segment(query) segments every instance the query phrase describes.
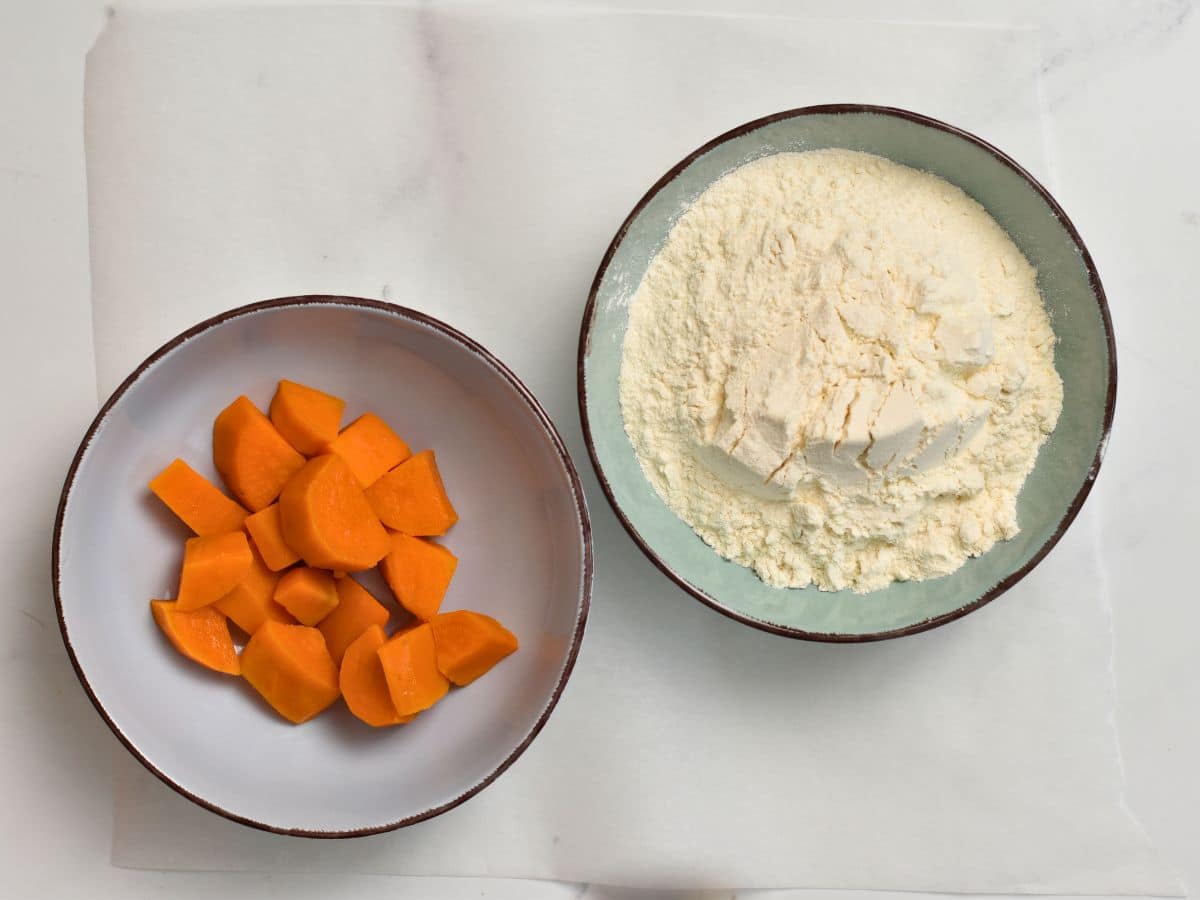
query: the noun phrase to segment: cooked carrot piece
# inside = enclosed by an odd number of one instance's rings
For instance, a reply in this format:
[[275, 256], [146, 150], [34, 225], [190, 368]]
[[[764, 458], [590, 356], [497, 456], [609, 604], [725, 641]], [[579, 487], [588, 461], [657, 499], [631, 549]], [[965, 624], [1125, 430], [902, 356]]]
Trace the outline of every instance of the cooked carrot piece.
[[327, 445], [337, 437], [346, 401], [296, 382], [281, 379], [269, 408], [269, 416], [279, 433], [297, 450], [306, 455], [316, 455], [322, 453]]
[[299, 555], [288, 546], [283, 536], [278, 503], [275, 503], [245, 518], [244, 527], [251, 537], [256, 548], [269, 568], [275, 572], [286, 568], [299, 560]]
[[249, 513], [181, 459], [176, 459], [149, 482], [149, 489], [198, 536], [235, 531], [240, 528]]
[[205, 667], [225, 674], [238, 675], [241, 671], [237, 654], [231, 638], [226, 618], [214, 609], [208, 606], [192, 611], [179, 610], [177, 602], [166, 600], [151, 600], [151, 606], [153, 617], [161, 630], [180, 653]]
[[338, 670], [327, 650], [323, 638], [317, 629], [301, 625], [289, 625], [267, 620], [252, 636], [242, 651], [240, 659], [243, 676], [283, 717], [296, 724], [306, 721], [332, 704], [339, 697]]
[[457, 610], [435, 616], [429, 623], [434, 637], [439, 670], [453, 683], [460, 686], [467, 685], [487, 672], [498, 662], [518, 649], [517, 638], [495, 619], [484, 614], [468, 610]]
[[325, 638], [328, 649], [335, 661], [340, 663], [347, 647], [359, 637], [365, 630], [374, 625], [382, 627], [388, 622], [389, 611], [357, 581], [348, 576], [334, 580], [339, 602], [335, 609], [319, 622], [318, 626]]
[[253, 560], [249, 544], [243, 531], [191, 538], [186, 543], [177, 602], [179, 611], [191, 611], [215, 602], [223, 597], [239, 584], [249, 571]]
[[428, 624], [424, 623], [395, 636], [380, 647], [377, 654], [382, 666], [393, 704], [398, 715], [411, 716], [431, 707], [447, 693], [450, 684], [437, 668], [435, 646], [432, 632]]
[[408, 445], [380, 418], [372, 413], [366, 413], [347, 426], [328, 446], [327, 452], [336, 454], [347, 463], [364, 488], [412, 455]]
[[432, 450], [426, 450], [416, 454], [380, 478], [366, 490], [368, 501], [385, 526], [410, 535], [423, 536], [443, 535], [458, 520], [458, 516], [446, 493]]
[[274, 596], [275, 601], [304, 625], [314, 626], [328, 615], [340, 603], [333, 577], [327, 572], [309, 567], [300, 567], [286, 572], [279, 580]]
[[276, 499], [288, 479], [304, 465], [304, 458], [283, 438], [265, 415], [246, 396], [240, 396], [217, 416], [213, 430], [213, 451], [216, 468], [236, 497], [253, 512], [263, 509]]
[[268, 619], [293, 625], [296, 621], [286, 610], [274, 602], [273, 598], [276, 585], [280, 578], [279, 574], [270, 570], [252, 545], [252, 564], [241, 582], [214, 604], [215, 608], [231, 620], [248, 635], [252, 635]]
[[394, 531], [390, 534], [391, 549], [383, 559], [381, 566], [384, 577], [399, 602], [418, 619], [428, 621], [437, 614], [457, 565], [457, 558], [445, 546]]
[[381, 727], [400, 724], [411, 720], [414, 716], [402, 716], [398, 714], [392, 700], [384, 670], [377, 651], [386, 641], [386, 636], [382, 627], [376, 623], [367, 627], [347, 648], [340, 666], [339, 683], [343, 698], [351, 712], [362, 721], [374, 727]]
[[288, 482], [280, 497], [280, 514], [283, 535], [288, 545], [294, 549], [309, 566], [340, 571], [357, 571], [373, 567], [390, 550], [387, 534], [365, 498], [362, 488], [348, 466], [340, 457], [330, 454], [313, 458]]

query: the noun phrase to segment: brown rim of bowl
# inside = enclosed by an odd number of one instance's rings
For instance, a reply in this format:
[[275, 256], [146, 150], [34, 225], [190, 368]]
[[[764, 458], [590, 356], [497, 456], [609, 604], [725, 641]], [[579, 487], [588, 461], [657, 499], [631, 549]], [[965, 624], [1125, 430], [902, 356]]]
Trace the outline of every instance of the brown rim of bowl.
[[[945, 122], [900, 108], [862, 104], [830, 104], [798, 108], [769, 115], [733, 128], [704, 144], [670, 169], [641, 198], [619, 228], [604, 255], [592, 283], [581, 326], [577, 360], [577, 390], [580, 416], [586, 447], [602, 489], [618, 519], [645, 555], [671, 580], [702, 603], [725, 616], [756, 629], [790, 638], [829, 643], [858, 643], [884, 640], [924, 632], [962, 617], [990, 602], [1021, 580], [1048, 554], [1077, 516], [1097, 477], [1111, 432], [1117, 387], [1116, 347], [1109, 308], [1095, 264], [1075, 226], [1048, 190], [1016, 161], [983, 139]], [[588, 415], [585, 361], [589, 351], [596, 299], [603, 276], [634, 219], [661, 189], [698, 158], [727, 141], [782, 120], [811, 115], [860, 114], [864, 113], [898, 118], [950, 134], [981, 148], [1024, 179], [1041, 197], [1078, 247], [1101, 316], [1110, 358], [1102, 433], [1093, 460], [1077, 493], [1051, 535], [1027, 563], [991, 587], [982, 596], [957, 609], [895, 630], [858, 634], [812, 632], [780, 625], [742, 613], [725, 605], [672, 570], [639, 533], [616, 500], [612, 488], [597, 457]]]
[[[462, 804], [488, 786], [515, 762], [543, 728], [559, 699], [575, 665], [589, 612], [593, 577], [592, 531], [589, 513], [577, 471], [562, 440], [547, 413], [521, 380], [503, 363], [479, 343], [442, 321], [403, 306], [368, 299], [330, 295], [305, 295], [267, 300], [232, 309], [196, 324], [158, 348], [127, 377], [102, 406], [86, 432], [67, 473], [59, 503], [53, 532], [52, 573], [55, 607], [62, 638], [78, 680], [97, 711], [127, 750], [162, 782], [197, 805], [238, 823], [276, 834], [316, 838], [351, 838], [388, 832], [435, 817]], [[582, 581], [578, 613], [566, 662], [549, 700], [530, 731], [496, 769], [466, 791], [441, 805], [381, 826], [332, 831], [278, 827], [231, 812], [187, 790], [146, 758], [121, 730], [96, 696], [74, 652], [64, 615], [60, 587], [60, 547], [64, 515], [78, 468], [101, 425], [120, 398], [152, 365], [186, 341], [234, 319], [268, 310], [308, 306], [333, 306], [383, 312], [430, 328], [452, 339], [489, 364], [525, 402], [540, 423], [566, 471], [578, 516], [583, 553]]]

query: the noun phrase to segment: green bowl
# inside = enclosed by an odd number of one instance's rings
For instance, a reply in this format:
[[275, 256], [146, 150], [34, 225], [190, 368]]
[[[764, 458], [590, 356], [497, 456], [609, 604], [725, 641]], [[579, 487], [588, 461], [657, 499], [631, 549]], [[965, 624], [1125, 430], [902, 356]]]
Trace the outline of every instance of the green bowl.
[[[1115, 345], [1108, 308], [1096, 269], [1074, 226], [1045, 188], [1008, 156], [977, 137], [939, 121], [899, 109], [859, 105], [813, 106], [772, 115], [731, 130], [693, 152], [661, 178], [637, 204], [608, 248], [594, 280], [581, 329], [579, 353], [579, 400], [585, 439], [603, 489], [622, 523], [647, 556], [669, 577], [706, 605], [747, 625], [790, 637], [839, 642], [878, 640], [920, 632], [961, 617], [998, 596], [1031, 571], [1061, 537], [1078, 512], [1098, 472], [1112, 422], [1116, 387]], [[1064, 408], [1056, 429], [1042, 448], [1017, 502], [1020, 533], [946, 576], [925, 581], [896, 583], [868, 594], [768, 587], [748, 569], [721, 558], [664, 504], [644, 476], [625, 430], [617, 391], [621, 352], [628, 321], [628, 301], [680, 213], [721, 176], [745, 162], [778, 152], [841, 147], [871, 153], [944, 177], [978, 201], [1004, 227], [1035, 268], [1058, 341], [1054, 363], [1064, 383]]]

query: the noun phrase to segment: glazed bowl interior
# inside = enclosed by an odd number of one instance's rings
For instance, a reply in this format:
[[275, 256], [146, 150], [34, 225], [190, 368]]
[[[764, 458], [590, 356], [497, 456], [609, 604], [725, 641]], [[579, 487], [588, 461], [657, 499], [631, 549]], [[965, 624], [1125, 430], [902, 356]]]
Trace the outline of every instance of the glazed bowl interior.
[[[570, 671], [582, 634], [590, 588], [590, 533], [576, 474], [549, 420], [513, 375], [481, 348], [440, 323], [395, 307], [342, 297], [272, 301], [219, 316], [167, 345], [131, 376], [102, 410], [67, 479], [56, 537], [56, 591], [64, 637], [84, 686], [109, 724], [131, 751], [167, 783], [216, 812], [261, 828], [321, 836], [344, 836], [383, 830], [432, 816], [476, 793], [516, 758], [544, 723]], [[204, 670], [176, 654], [154, 626], [147, 601], [174, 595], [186, 530], [145, 487], [150, 478], [178, 455], [212, 480], [211, 431], [215, 414], [243, 392], [264, 410], [280, 377], [311, 384], [347, 399], [345, 423], [368, 409], [380, 414], [416, 449], [432, 446], [461, 520], [443, 540], [460, 561], [442, 609], [471, 608], [496, 616], [517, 635], [522, 648], [479, 681], [452, 694], [408, 726], [376, 730], [356, 721], [341, 703], [311, 722], [295, 727], [272, 712], [244, 681]], [[369, 583], [379, 597], [401, 614], [379, 581]]]
[[[1065, 214], [1037, 182], [1006, 156], [978, 139], [936, 121], [902, 111], [869, 107], [818, 107], [784, 113], [734, 129], [688, 157], [652, 188], [621, 228], [598, 271], [584, 321], [580, 345], [581, 413], [592, 457], [606, 494], [634, 539], [667, 574], [703, 602], [747, 624], [795, 637], [823, 640], [879, 639], [920, 631], [958, 617], [992, 599], [1028, 572], [1059, 538], [1080, 507], [1099, 466], [1115, 400], [1115, 362], [1111, 329], [1103, 293], [1091, 260]], [[1064, 384], [1064, 408], [1056, 429], [1042, 449], [1018, 500], [1019, 534], [940, 579], [894, 584], [868, 594], [768, 587], [751, 570], [722, 559], [664, 504], [645, 477], [623, 426], [617, 384], [631, 296], [679, 215], [718, 178], [743, 163], [775, 153], [840, 147], [870, 153], [944, 177], [986, 207], [1038, 271], [1038, 280], [1058, 341], [1054, 362]]]

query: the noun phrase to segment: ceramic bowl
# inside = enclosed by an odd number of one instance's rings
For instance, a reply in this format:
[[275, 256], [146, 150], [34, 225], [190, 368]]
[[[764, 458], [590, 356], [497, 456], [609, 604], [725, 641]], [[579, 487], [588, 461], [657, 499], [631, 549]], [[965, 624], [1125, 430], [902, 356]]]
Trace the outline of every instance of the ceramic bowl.
[[[569, 676], [580, 645], [589, 603], [592, 558], [589, 520], [576, 472], [551, 422], [526, 387], [490, 353], [451, 327], [413, 311], [376, 302], [339, 297], [303, 297], [270, 301], [237, 309], [197, 325], [159, 349], [116, 390], [90, 427], [66, 478], [54, 534], [54, 584], [62, 634], [81, 682], [103, 718], [129, 750], [164, 782], [203, 806], [239, 822], [277, 832], [320, 837], [354, 836], [388, 830], [437, 815], [481, 791], [519, 756], [546, 722]], [[207, 671], [178, 655], [156, 629], [147, 602], [174, 593], [186, 529], [146, 488], [147, 481], [177, 455], [213, 479], [210, 432], [215, 414], [242, 392], [265, 409], [281, 376], [314, 385], [347, 399], [346, 421], [369, 409], [386, 418], [414, 448], [433, 447], [461, 519], [444, 540], [461, 561], [442, 608], [472, 608], [494, 615], [516, 633], [522, 648], [473, 685], [455, 691], [409, 725], [377, 730], [356, 721], [341, 702], [312, 722], [294, 727], [270, 710], [245, 681]]]
[[[747, 625], [794, 638], [846, 642], [884, 639], [923, 631], [962, 616], [992, 600], [1025, 576], [1054, 546], [1078, 512], [1096, 477], [1111, 424], [1116, 390], [1115, 346], [1107, 305], [1095, 267], [1075, 228], [1045, 188], [1008, 156], [978, 138], [939, 121], [895, 108], [842, 105], [797, 109], [750, 122], [707, 143], [676, 165], [639, 201], [608, 248], [594, 280], [581, 331], [578, 363], [580, 408], [587, 445], [605, 493], [630, 535], [662, 572], [708, 606]], [[947, 179], [982, 204], [1007, 231], [1039, 273], [1039, 282], [1058, 340], [1055, 363], [1065, 386], [1064, 408], [1056, 430], [1042, 449], [1017, 503], [1020, 534], [942, 578], [895, 584], [868, 594], [772, 589], [749, 570], [721, 558], [663, 503], [644, 476], [624, 429], [618, 394], [618, 378], [630, 298], [679, 214], [723, 174], [750, 160], [781, 152], [842, 147], [876, 154]]]

